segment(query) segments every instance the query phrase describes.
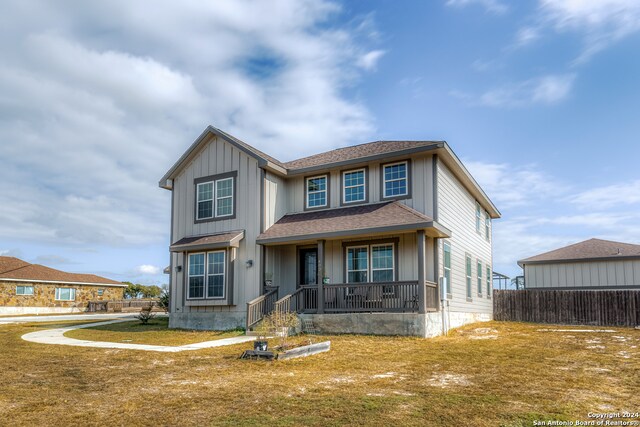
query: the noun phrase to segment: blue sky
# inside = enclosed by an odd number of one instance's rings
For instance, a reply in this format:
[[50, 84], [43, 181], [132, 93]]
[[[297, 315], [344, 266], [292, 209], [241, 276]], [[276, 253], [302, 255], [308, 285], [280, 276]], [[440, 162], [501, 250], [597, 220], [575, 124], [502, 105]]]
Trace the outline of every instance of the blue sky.
[[156, 187], [160, 177], [208, 124], [213, 124], [284, 160], [351, 144], [380, 139], [446, 139], [504, 214], [494, 224], [494, 269], [512, 276], [518, 273], [517, 259], [592, 237], [640, 243], [640, 174], [638, 170], [640, 123], [640, 3], [634, 0], [542, 0], [515, 2], [479, 0], [333, 2], [321, 1], [154, 2], [154, 6], [118, 0], [104, 4], [28, 0], [4, 5], [0, 14], [0, 208], [0, 253], [70, 271], [98, 273], [115, 279], [160, 284], [167, 281], [160, 271], [168, 262], [169, 193]]

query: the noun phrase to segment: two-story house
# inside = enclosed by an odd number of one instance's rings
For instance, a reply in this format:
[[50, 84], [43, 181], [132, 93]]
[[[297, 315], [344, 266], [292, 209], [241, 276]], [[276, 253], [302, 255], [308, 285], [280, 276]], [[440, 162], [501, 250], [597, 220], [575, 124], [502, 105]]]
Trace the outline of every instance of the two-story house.
[[160, 187], [171, 190], [171, 276], [170, 327], [204, 329], [226, 329], [253, 325], [275, 307], [291, 310], [311, 318], [318, 329], [328, 333], [364, 333], [427, 336], [440, 334], [444, 328], [492, 318], [492, 270], [491, 221], [501, 215], [445, 141], [381, 141], [347, 147], [284, 163], [222, 131], [209, 126], [159, 182]]

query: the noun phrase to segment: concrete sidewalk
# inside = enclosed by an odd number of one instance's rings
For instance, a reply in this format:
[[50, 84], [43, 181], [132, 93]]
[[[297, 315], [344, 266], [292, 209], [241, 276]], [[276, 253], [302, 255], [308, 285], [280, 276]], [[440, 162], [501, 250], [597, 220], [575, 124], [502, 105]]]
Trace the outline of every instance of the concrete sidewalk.
[[52, 329], [48, 329], [34, 332], [23, 335], [21, 339], [31, 342], [45, 344], [66, 345], [84, 347], [91, 347], [107, 349], [120, 349], [150, 351], [163, 352], [177, 352], [197, 350], [216, 347], [238, 344], [255, 340], [257, 337], [247, 336], [242, 336], [198, 343], [179, 346], [166, 346], [122, 343], [81, 340], [65, 337], [63, 333], [76, 329], [85, 328], [129, 321], [129, 318], [114, 320]]
[[[17, 323], [48, 322], [56, 321], [95, 320], [129, 319], [133, 319], [139, 313], [132, 312], [127, 313], [103, 313], [56, 315], [37, 315], [20, 317], [16, 316], [0, 317], [0, 325], [4, 324]], [[163, 313], [158, 313], [159, 318], [167, 315]]]

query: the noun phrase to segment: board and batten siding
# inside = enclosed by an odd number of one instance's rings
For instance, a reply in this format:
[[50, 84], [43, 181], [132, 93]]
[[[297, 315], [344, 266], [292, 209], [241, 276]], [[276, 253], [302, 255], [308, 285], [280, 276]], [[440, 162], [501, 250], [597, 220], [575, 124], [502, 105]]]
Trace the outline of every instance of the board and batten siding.
[[[206, 306], [185, 306], [185, 277], [188, 267], [186, 257], [181, 253], [172, 253], [171, 266], [172, 312], [183, 312], [246, 311], [246, 302], [260, 295], [260, 249], [255, 240], [260, 233], [260, 192], [262, 175], [257, 160], [220, 138], [213, 136], [210, 140], [173, 181], [173, 210], [172, 233], [174, 243], [186, 236], [195, 236], [235, 230], [245, 230], [245, 236], [237, 249], [232, 249], [227, 252], [229, 259], [233, 261], [233, 275], [234, 279], [233, 300], [222, 305]], [[237, 170], [235, 201], [235, 218], [223, 220], [195, 223], [195, 179]], [[248, 268], [244, 264], [249, 260], [253, 260], [253, 266]], [[182, 272], [175, 272], [175, 266], [182, 266]]]
[[[483, 221], [479, 234], [476, 230], [476, 200], [442, 161], [438, 160], [437, 171], [438, 222], [452, 231], [452, 237], [447, 239], [438, 239], [438, 246], [439, 276], [444, 276], [443, 261], [443, 242], [447, 241], [451, 246], [451, 297], [449, 301], [449, 308], [451, 312], [483, 313], [493, 313], [492, 301], [486, 293], [486, 266], [492, 267], [492, 252], [491, 243], [486, 240]], [[471, 301], [467, 301], [466, 282], [466, 271], [465, 264], [466, 254], [471, 255], [472, 270], [471, 291], [472, 297]], [[482, 271], [483, 289], [482, 296], [478, 296], [477, 287], [477, 262], [478, 258], [482, 263]]]
[[545, 288], [584, 288], [588, 289], [605, 288], [613, 289], [617, 286], [624, 287], [636, 286], [640, 288], [640, 260], [612, 260], [610, 261], [594, 261], [540, 264], [529, 264], [524, 266], [525, 284], [526, 289]]
[[423, 155], [411, 158], [405, 157], [383, 162], [374, 162], [324, 171], [310, 173], [303, 176], [293, 177], [287, 180], [288, 212], [303, 212], [305, 208], [305, 178], [322, 175], [329, 175], [329, 208], [341, 208], [341, 200], [342, 172], [359, 169], [367, 167], [367, 189], [368, 203], [381, 202], [381, 169], [383, 164], [410, 159], [411, 168], [411, 198], [400, 200], [406, 205], [431, 217], [433, 216], [433, 164], [431, 155]]

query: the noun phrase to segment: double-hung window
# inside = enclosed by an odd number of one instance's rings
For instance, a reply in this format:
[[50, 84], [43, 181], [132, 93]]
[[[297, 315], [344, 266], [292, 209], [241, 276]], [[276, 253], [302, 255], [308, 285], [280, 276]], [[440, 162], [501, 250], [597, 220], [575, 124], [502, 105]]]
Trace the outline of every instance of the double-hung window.
[[482, 212], [479, 203], [476, 202], [476, 211], [475, 215], [476, 221], [476, 232], [479, 234], [481, 234], [481, 220]]
[[466, 257], [466, 295], [467, 299], [471, 299], [472, 297], [472, 261], [471, 256], [467, 254]]
[[76, 296], [76, 289], [70, 288], [56, 288], [55, 291], [55, 300], [64, 301], [74, 301]]
[[383, 165], [383, 198], [389, 198], [400, 197], [409, 195], [409, 164], [407, 160], [402, 162], [392, 163]]
[[488, 212], [485, 211], [485, 235], [486, 241], [488, 241], [489, 243], [491, 236], [491, 219], [488, 213]]
[[306, 178], [306, 208], [317, 208], [326, 207], [328, 204], [328, 175], [322, 175], [320, 176], [310, 177]]
[[492, 294], [492, 279], [491, 268], [487, 264], [486, 269], [486, 273], [485, 278], [486, 284], [487, 298], [491, 298]]
[[[382, 282], [391, 282], [395, 281], [395, 248], [393, 243], [378, 244], [347, 247], [347, 263], [346, 267], [347, 275], [347, 283]], [[383, 294], [390, 294], [394, 292], [393, 287], [390, 286], [383, 289]]]
[[17, 286], [16, 289], [16, 295], [33, 295], [34, 293], [34, 287], [32, 286]]
[[235, 177], [235, 173], [222, 175], [198, 179], [196, 183], [196, 220], [209, 220], [234, 216], [235, 212], [234, 201]]
[[477, 260], [477, 292], [479, 297], [483, 296], [482, 295], [483, 285], [482, 275], [483, 277], [483, 268], [481, 260]]
[[444, 275], [446, 282], [446, 291], [448, 297], [452, 294], [451, 289], [452, 289], [451, 278], [451, 246], [448, 242], [444, 242], [443, 249], [443, 257]]
[[226, 252], [223, 250], [204, 253], [195, 253], [189, 254], [188, 285], [188, 299], [224, 298], [225, 294], [226, 264]]
[[344, 204], [366, 201], [366, 194], [365, 169], [360, 169], [351, 171], [343, 172], [343, 204]]

